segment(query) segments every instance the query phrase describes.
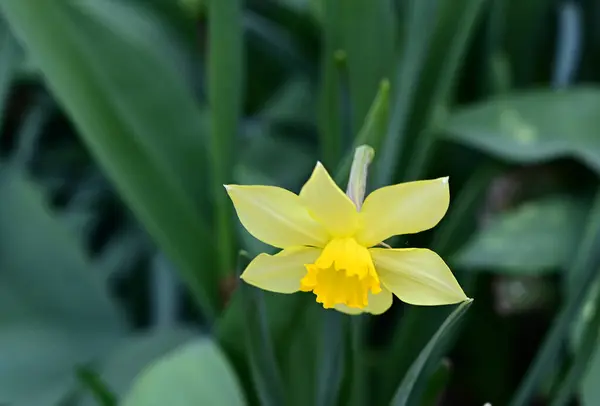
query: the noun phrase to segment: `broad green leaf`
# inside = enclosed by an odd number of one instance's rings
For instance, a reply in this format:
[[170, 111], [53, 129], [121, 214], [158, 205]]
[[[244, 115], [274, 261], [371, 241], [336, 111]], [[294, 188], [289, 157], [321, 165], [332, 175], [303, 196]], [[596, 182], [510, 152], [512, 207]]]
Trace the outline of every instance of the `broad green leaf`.
[[50, 213], [38, 190], [18, 172], [5, 170], [0, 173], [0, 257], [0, 389], [0, 400], [16, 406], [45, 406], [57, 403], [75, 385], [74, 366], [92, 361], [118, 340], [124, 331], [124, 323], [100, 275], [96, 273], [78, 243]]
[[0, 262], [0, 324], [19, 322], [26, 320], [76, 327], [86, 331], [120, 331], [124, 325], [116, 305], [110, 296], [101, 276], [94, 271], [81, 246], [52, 215], [36, 187], [21, 174], [15, 171], [3, 170], [0, 175]]
[[484, 228], [475, 233], [462, 249], [457, 253], [452, 262], [456, 265], [466, 269], [477, 270], [485, 270], [510, 273], [538, 273], [567, 268], [578, 245], [588, 209], [588, 202], [564, 197], [554, 197], [525, 203], [514, 209], [499, 214]]
[[545, 90], [522, 92], [499, 97], [477, 104], [461, 108], [452, 114], [442, 129], [448, 138], [510, 162], [523, 163], [535, 163], [563, 157], [573, 157], [583, 161], [596, 171], [600, 171], [600, 139], [597, 135], [597, 130], [600, 126], [600, 90], [592, 87], [581, 87], [565, 90]]
[[[127, 393], [137, 375], [149, 365], [161, 356], [198, 336], [198, 333], [190, 329], [179, 328], [171, 330], [157, 330], [129, 336], [120, 340], [109, 353], [97, 362], [94, 369], [98, 372], [98, 376], [111, 391], [120, 398]], [[77, 405], [82, 406], [96, 406], [95, 401], [91, 395], [87, 395]]]
[[[84, 141], [125, 200], [160, 246], [177, 265], [197, 301], [210, 318], [216, 306], [215, 273], [210, 261], [211, 239], [201, 216], [198, 193], [203, 183], [198, 179], [204, 172], [204, 152], [200, 137], [203, 127], [199, 108], [174, 67], [154, 47], [157, 35], [149, 21], [142, 18], [132, 19], [129, 31], [109, 17], [115, 14], [96, 12], [97, 2], [42, 2], [26, 0], [2, 3], [0, 7], [13, 30], [41, 71], [50, 89], [72, 119]], [[112, 7], [117, 15], [124, 6], [112, 0], [101, 4]]]
[[239, 0], [213, 1], [208, 3], [209, 17], [208, 91], [210, 110], [210, 152], [209, 156], [212, 172], [211, 180], [213, 188], [213, 198], [215, 202], [216, 233], [215, 237], [219, 258], [219, 269], [223, 275], [232, 275], [235, 270], [232, 262], [234, 255], [232, 224], [233, 211], [230, 200], [224, 190], [223, 185], [232, 182], [232, 170], [236, 150], [234, 146], [238, 135], [242, 107], [244, 83], [243, 35], [242, 14], [243, 2]]
[[14, 406], [45, 406], [59, 404], [76, 385], [75, 366], [86, 364], [105, 353], [116, 340], [115, 332], [108, 329], [104, 330], [89, 324], [87, 326], [82, 323], [74, 326], [67, 326], [56, 324], [39, 324], [31, 320], [25, 320], [21, 323], [1, 326], [0, 341], [0, 400]]
[[241, 406], [246, 404], [237, 379], [233, 371], [218, 346], [208, 339], [201, 339], [187, 344], [172, 351], [153, 363], [140, 374], [131, 390], [122, 402], [123, 406], [162, 406], [166, 405], [179, 406], [216, 405]]
[[444, 349], [444, 344], [449, 334], [471, 305], [472, 301], [471, 299], [460, 304], [447, 318], [427, 344], [422, 350], [411, 366], [403, 380], [398, 387], [394, 396], [390, 404], [392, 406], [403, 406], [407, 405], [416, 383], [422, 373], [428, 367], [428, 361], [438, 356], [440, 351]]

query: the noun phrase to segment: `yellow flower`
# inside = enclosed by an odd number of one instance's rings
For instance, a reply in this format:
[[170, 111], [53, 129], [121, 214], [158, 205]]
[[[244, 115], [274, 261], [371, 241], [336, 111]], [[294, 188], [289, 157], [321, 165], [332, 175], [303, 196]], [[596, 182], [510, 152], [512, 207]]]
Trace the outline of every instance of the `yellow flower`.
[[468, 300], [449, 268], [437, 254], [427, 249], [394, 249], [376, 247], [393, 235], [417, 233], [434, 227], [446, 213], [449, 203], [448, 178], [403, 183], [378, 189], [370, 194], [359, 209], [353, 202], [335, 183], [322, 165], [318, 162], [311, 176], [298, 195], [279, 187], [230, 185], [225, 186], [243, 226], [256, 238], [283, 251], [275, 255], [261, 254], [250, 263], [241, 276], [248, 283], [265, 290], [282, 293], [293, 293], [299, 291], [312, 291], [323, 306], [351, 314], [366, 312], [380, 315], [392, 305], [392, 293], [406, 303], [418, 305], [439, 305], [456, 303]]

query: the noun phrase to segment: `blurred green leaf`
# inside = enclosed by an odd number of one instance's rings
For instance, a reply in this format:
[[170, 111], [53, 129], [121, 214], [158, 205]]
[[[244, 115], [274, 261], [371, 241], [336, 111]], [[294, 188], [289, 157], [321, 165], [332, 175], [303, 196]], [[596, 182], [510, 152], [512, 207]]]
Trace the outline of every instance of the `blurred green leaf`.
[[402, 29], [400, 54], [398, 60], [394, 61], [395, 74], [392, 80], [392, 102], [390, 112], [390, 121], [378, 162], [376, 164], [376, 170], [375, 187], [382, 187], [388, 185], [393, 182], [405, 136], [408, 120], [412, 110], [416, 87], [425, 62], [432, 32], [430, 25], [436, 14], [438, 0], [410, 0], [403, 3], [404, 18], [400, 25]]
[[551, 70], [548, 66], [551, 62], [556, 44], [551, 38], [556, 33], [554, 24], [548, 23], [551, 18], [556, 16], [558, 3], [545, 0], [533, 0], [525, 2], [517, 0], [503, 0], [506, 7], [506, 32], [502, 39], [503, 44], [511, 63], [511, 75], [514, 79], [514, 85], [521, 88], [529, 86], [534, 83], [539, 83], [541, 79], [549, 78]]
[[438, 405], [445, 389], [449, 383], [451, 374], [451, 364], [449, 360], [444, 358], [440, 363], [428, 381], [427, 388], [425, 389], [423, 399], [420, 403], [421, 406], [434, 406]]
[[[325, 165], [335, 165], [340, 158], [345, 120], [350, 124], [349, 134], [355, 134], [361, 126], [376, 95], [380, 82], [390, 75], [394, 59], [395, 15], [391, 0], [382, 0], [374, 3], [368, 0], [355, 0], [351, 8], [335, 0], [325, 0], [323, 4], [324, 14], [323, 28], [324, 32], [324, 42], [322, 64], [322, 81], [319, 120], [324, 152]], [[340, 50], [344, 52], [343, 73], [333, 54]], [[342, 117], [343, 103], [350, 103], [350, 118]], [[348, 100], [344, 100], [344, 86], [347, 86]]]
[[566, 301], [562, 306], [520, 385], [512, 399], [510, 406], [524, 406], [529, 405], [536, 394], [543, 379], [548, 376], [569, 333], [573, 320], [578, 312], [582, 309], [586, 299], [595, 287], [593, 283], [600, 263], [600, 191], [598, 191], [592, 208], [587, 219], [583, 238], [571, 266], [570, 272], [573, 276], [572, 288]]
[[42, 324], [32, 320], [26, 320], [9, 325], [2, 325], [0, 336], [0, 394], [0, 400], [12, 406], [45, 406], [59, 404], [76, 385], [75, 366], [86, 364], [107, 351], [117, 338], [115, 331], [84, 323], [68, 326], [57, 323], [51, 324]]
[[323, 311], [322, 307], [313, 300], [304, 302], [302, 308], [294, 317], [294, 321], [290, 326], [290, 330], [282, 343], [280, 350], [280, 356], [282, 368], [282, 373], [284, 377], [290, 406], [303, 406], [315, 404], [318, 381], [318, 372], [319, 359], [315, 356], [311, 356], [307, 354], [318, 354], [321, 336], [319, 326], [320, 316]]
[[455, 256], [452, 261], [457, 266], [472, 270], [482, 270], [511, 273], [540, 273], [567, 268], [580, 241], [580, 235], [585, 223], [589, 202], [563, 197], [552, 197], [523, 204], [515, 209], [504, 212], [491, 220], [490, 224], [477, 232]]
[[351, 317], [348, 322], [349, 326], [346, 336], [346, 353], [345, 358], [346, 370], [346, 374], [340, 390], [340, 404], [351, 406], [359, 406], [365, 404], [368, 393], [367, 390], [368, 368], [365, 361], [367, 357], [366, 354], [368, 347], [366, 340], [367, 324], [368, 318], [357, 316], [359, 317]]
[[4, 123], [4, 116], [6, 105], [13, 79], [20, 62], [18, 45], [16, 40], [4, 22], [0, 22], [0, 124]]
[[51, 101], [48, 96], [44, 94], [38, 98], [29, 109], [25, 117], [17, 135], [18, 144], [11, 156], [10, 161], [20, 169], [25, 170], [31, 163], [39, 144], [39, 140], [55, 106]]
[[[600, 386], [597, 384], [600, 376], [600, 351], [599, 338], [600, 332], [598, 329], [598, 324], [596, 319], [596, 323], [592, 326], [597, 330], [588, 332], [589, 341], [586, 348], [581, 351], [582, 357], [577, 360], [581, 361], [576, 365], [578, 368], [577, 375], [584, 373], [581, 381], [577, 380], [580, 376], [575, 376], [571, 383], [569, 390], [575, 392], [580, 392], [581, 396], [581, 404], [584, 406], [592, 406], [596, 404], [600, 398]], [[600, 311], [596, 309], [594, 318], [597, 319]], [[557, 406], [562, 403], [556, 403]]]
[[[201, 144], [202, 123], [199, 109], [177, 72], [155, 49], [156, 34], [141, 10], [139, 18], [131, 20], [128, 31], [117, 21], [121, 3], [110, 1], [92, 5], [97, 2], [39, 2], [32, 0], [4, 3], [0, 7], [15, 33], [38, 64], [51, 90], [64, 107], [80, 131], [81, 136], [129, 205], [167, 254], [174, 260], [195, 297], [209, 318], [213, 315], [216, 304], [215, 273], [210, 263], [211, 239], [201, 216], [200, 200], [195, 192], [202, 186], [198, 176], [203, 173], [204, 149]], [[113, 13], [94, 13], [103, 6], [114, 7]]]
[[213, 198], [215, 202], [216, 234], [216, 244], [219, 256], [219, 269], [222, 275], [232, 275], [235, 270], [233, 264], [234, 249], [232, 231], [232, 221], [233, 214], [231, 202], [224, 190], [223, 185], [232, 181], [232, 170], [236, 150], [234, 146], [238, 134], [242, 109], [244, 83], [243, 76], [244, 70], [243, 47], [242, 0], [230, 0], [228, 1], [212, 1], [208, 4], [209, 14], [209, 44], [208, 88], [210, 111], [210, 141], [211, 150], [209, 156], [212, 172], [211, 181], [213, 185]]
[[[261, 405], [266, 406], [276, 406], [285, 404], [285, 390], [275, 354], [275, 350], [269, 328], [266, 309], [262, 291], [247, 284], [240, 286], [243, 308], [242, 316], [245, 324], [244, 339], [246, 343], [246, 351], [254, 385]], [[244, 256], [240, 253], [240, 261], [246, 263]], [[239, 273], [243, 272], [244, 267], [240, 266]]]
[[396, 25], [394, 8], [391, 0], [381, 0], [374, 2], [367, 0], [353, 0], [352, 7], [335, 0], [324, 0], [325, 18], [324, 25], [331, 25], [335, 31], [334, 44], [334, 51], [343, 50], [347, 57], [347, 62], [349, 93], [352, 108], [351, 127], [355, 133], [361, 128], [380, 86], [381, 81], [390, 75], [394, 59], [395, 35]]
[[420, 353], [417, 358], [411, 366], [403, 380], [398, 387], [394, 396], [390, 404], [392, 406], [404, 406], [409, 404], [409, 400], [419, 377], [428, 367], [429, 360], [440, 355], [438, 353], [444, 346], [444, 342], [450, 332], [465, 313], [472, 303], [472, 300], [467, 300], [456, 307], [454, 311], [449, 315], [434, 335]]
[[575, 353], [568, 370], [561, 382], [553, 398], [551, 406], [560, 406], [569, 405], [572, 396], [577, 393], [580, 387], [584, 401], [583, 405], [592, 404], [600, 399], [600, 393], [597, 388], [598, 384], [598, 353], [600, 333], [600, 295], [598, 295], [597, 286], [598, 280], [597, 278], [594, 288], [589, 292], [587, 302], [580, 313], [586, 312], [588, 304], [592, 306], [590, 318], [585, 325], [585, 329], [579, 342], [575, 349]]
[[77, 242], [51, 215], [38, 190], [18, 172], [5, 170], [0, 173], [0, 260], [0, 323], [4, 324], [26, 320], [53, 323], [94, 331], [120, 332], [124, 326], [118, 308], [111, 298], [101, 276], [94, 272], [90, 262]]
[[339, 392], [344, 374], [345, 366], [344, 366], [346, 351], [344, 314], [332, 310], [327, 311], [321, 311], [321, 317], [319, 318], [322, 324], [319, 345], [317, 351], [317, 378], [316, 397], [314, 403], [315, 406], [333, 406], [337, 404], [338, 400]]
[[365, 144], [377, 151], [385, 135], [387, 127], [389, 112], [390, 94], [390, 85], [389, 80], [385, 79], [380, 82], [379, 89], [374, 99], [360, 130], [356, 136], [352, 145], [343, 158], [340, 167], [336, 173], [335, 180], [340, 183], [342, 182], [344, 177], [349, 176], [350, 171], [356, 148]]
[[125, 325], [100, 276], [94, 270], [81, 248], [63, 226], [51, 216], [38, 190], [18, 172], [5, 170], [0, 173], [0, 268], [0, 369], [0, 401], [19, 406], [45, 406], [59, 402], [75, 384], [74, 366], [92, 361], [112, 346], [123, 334]]
[[456, 141], [508, 161], [518, 163], [532, 163], [570, 156], [580, 159], [596, 171], [600, 171], [600, 140], [597, 136], [597, 130], [600, 126], [600, 91], [592, 87], [583, 87], [557, 91], [545, 90], [523, 92], [494, 98], [487, 101], [460, 109], [453, 113], [442, 129], [450, 140]]
[[248, 139], [243, 142], [239, 162], [235, 167], [234, 176], [235, 181], [241, 184], [268, 185], [282, 187], [299, 192], [300, 187], [306, 180], [315, 164], [314, 155], [314, 149], [305, 141], [288, 137], [285, 133], [267, 125], [268, 126], [258, 126], [248, 135]]
[[[422, 350], [430, 338], [448, 316], [450, 312], [447, 307], [429, 307], [411, 306], [406, 309], [400, 322], [396, 325], [385, 362], [385, 367], [381, 369], [382, 381], [382, 391], [387, 398], [391, 397], [394, 391], [415, 358], [415, 354]], [[476, 227], [476, 221], [475, 214], [477, 209], [484, 201], [485, 193], [491, 181], [499, 172], [495, 165], [485, 166], [471, 176], [467, 182], [462, 188], [450, 206], [449, 211], [445, 218], [436, 229], [434, 239], [431, 244], [431, 248], [445, 258], [463, 244], [465, 237], [470, 235]], [[472, 294], [467, 286], [463, 286], [468, 295]]]
[[[97, 362], [94, 369], [98, 371], [98, 376], [115, 395], [120, 398], [128, 392], [137, 375], [158, 358], [198, 336], [198, 332], [190, 328], [179, 328], [170, 330], [155, 330], [122, 338], [120, 342], [116, 343], [109, 353]], [[92, 395], [85, 396], [78, 402], [78, 406], [96, 406]]]
[[92, 395], [94, 400], [93, 405], [98, 406], [117, 406], [117, 398], [95, 371], [87, 367], [81, 367], [77, 369], [77, 376], [80, 382], [88, 391]]
[[260, 119], [266, 119], [270, 121], [311, 122], [313, 122], [316, 113], [313, 89], [309, 81], [305, 78], [300, 76], [292, 78], [281, 87], [266, 104], [260, 112]]
[[187, 344], [171, 352], [154, 362], [139, 375], [131, 390], [123, 401], [123, 406], [159, 406], [170, 405], [174, 406], [229, 405], [234, 406], [246, 404], [235, 375], [218, 346], [208, 339], [201, 339]]
[[445, 117], [445, 113], [452, 100], [454, 87], [470, 43], [475, 33], [486, 0], [444, 0], [439, 4], [438, 19], [425, 65], [420, 75], [419, 86], [416, 91], [415, 106], [411, 118], [419, 118], [424, 121], [414, 130], [420, 132], [419, 136], [415, 139], [415, 145], [411, 152], [405, 178], [409, 180], [416, 180], [425, 176], [429, 162], [433, 155], [437, 133], [433, 130]]

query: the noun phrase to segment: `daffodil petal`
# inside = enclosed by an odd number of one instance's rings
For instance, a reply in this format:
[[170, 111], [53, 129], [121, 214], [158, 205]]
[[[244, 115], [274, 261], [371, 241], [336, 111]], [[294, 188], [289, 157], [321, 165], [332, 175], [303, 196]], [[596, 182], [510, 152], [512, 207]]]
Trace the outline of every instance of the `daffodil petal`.
[[226, 189], [234, 205], [238, 216], [243, 226], [256, 238], [274, 247], [283, 248], [306, 245], [315, 246], [324, 246], [330, 238], [327, 231], [316, 221], [311, 217], [298, 196], [291, 192], [281, 188], [270, 186], [251, 186], [227, 185]]
[[369, 303], [365, 310], [370, 313], [376, 315], [382, 314], [390, 308], [392, 304], [393, 300], [393, 296], [391, 292], [383, 286], [380, 293], [376, 294], [369, 293], [369, 297], [368, 299]]
[[322, 250], [310, 247], [296, 247], [286, 249], [275, 255], [270, 255], [262, 253], [255, 258], [242, 273], [241, 277], [245, 282], [262, 289], [269, 291], [281, 293], [292, 293], [297, 292], [300, 288], [300, 280], [305, 276], [306, 272], [305, 264], [314, 263]]
[[435, 252], [425, 249], [392, 249], [374, 248], [370, 250], [378, 274], [382, 284], [404, 302], [416, 305], [439, 305], [452, 304], [464, 301], [467, 297], [458, 283], [451, 271], [442, 259]]
[[373, 246], [395, 235], [417, 233], [434, 227], [444, 216], [449, 206], [449, 193], [448, 178], [437, 178], [439, 179], [403, 183], [378, 189], [371, 193], [365, 200], [360, 213], [362, 227], [356, 236], [358, 242], [366, 246]]
[[347, 306], [343, 304], [338, 304], [334, 306], [334, 309], [340, 312], [350, 315], [357, 315], [361, 314], [365, 312], [365, 310], [351, 307]]
[[299, 195], [303, 203], [308, 209], [311, 214], [318, 222], [322, 224], [333, 237], [346, 237], [351, 236], [356, 232], [358, 223], [358, 213], [355, 205], [349, 198], [335, 183], [322, 164], [318, 161], [311, 176], [302, 189]]
[[360, 309], [349, 307], [345, 305], [341, 304], [335, 306], [335, 309], [341, 312], [352, 315], [357, 315], [366, 312], [376, 315], [380, 315], [386, 311], [390, 308], [393, 302], [393, 296], [391, 292], [384, 287], [382, 287], [382, 291], [380, 293], [376, 294], [369, 293], [368, 299], [369, 303], [365, 309]]

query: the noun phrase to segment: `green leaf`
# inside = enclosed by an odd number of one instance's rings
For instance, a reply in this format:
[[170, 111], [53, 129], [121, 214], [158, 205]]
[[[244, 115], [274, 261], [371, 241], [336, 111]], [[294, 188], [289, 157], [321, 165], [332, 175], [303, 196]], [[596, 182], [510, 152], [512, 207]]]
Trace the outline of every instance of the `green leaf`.
[[162, 406], [166, 405], [179, 406], [220, 405], [237, 406], [246, 404], [238, 382], [236, 376], [218, 346], [208, 339], [202, 339], [187, 344], [167, 354], [147, 368], [140, 374], [132, 388], [122, 403], [125, 406]]
[[432, 40], [426, 63], [420, 76], [420, 82], [416, 92], [415, 104], [412, 116], [423, 120], [415, 131], [421, 132], [415, 140], [416, 144], [411, 152], [405, 178], [409, 180], [416, 180], [426, 176], [427, 168], [433, 155], [438, 133], [432, 130], [445, 118], [445, 113], [453, 98], [453, 89], [463, 63], [471, 40], [476, 32], [477, 24], [481, 16], [485, 0], [442, 0], [439, 6], [438, 19]]
[[242, 106], [244, 84], [243, 79], [244, 66], [243, 51], [242, 0], [230, 0], [228, 1], [210, 1], [209, 6], [209, 46], [208, 86], [210, 113], [210, 140], [211, 152], [209, 156], [212, 168], [213, 197], [216, 203], [216, 238], [219, 257], [219, 269], [223, 275], [232, 275], [235, 271], [232, 261], [234, 254], [232, 230], [232, 205], [222, 185], [232, 181], [232, 173], [235, 151], [234, 144], [237, 138]]
[[101, 275], [95, 273], [81, 246], [51, 214], [40, 193], [23, 175], [15, 171], [3, 170], [0, 174], [0, 195], [4, 197], [0, 202], [0, 293], [0, 323], [20, 322], [25, 319], [76, 327], [87, 330], [93, 327], [93, 331], [120, 331], [124, 325], [117, 306], [110, 296]]
[[[244, 283], [240, 288], [243, 307], [243, 317], [245, 324], [244, 338], [246, 343], [246, 354], [252, 375], [253, 383], [262, 406], [278, 406], [286, 403], [284, 387], [275, 353], [275, 349], [269, 329], [265, 303], [262, 291]], [[240, 265], [239, 274], [244, 269]], [[244, 255], [240, 254], [240, 262]]]
[[117, 406], [117, 398], [114, 393], [110, 390], [99, 376], [91, 369], [87, 367], [82, 367], [77, 369], [77, 375], [80, 382], [83, 386], [87, 388], [89, 393], [93, 396], [94, 401], [93, 405], [106, 406]]
[[[200, 110], [176, 69], [155, 48], [157, 33], [149, 20], [143, 18], [143, 9], [138, 17], [130, 20], [129, 29], [118, 23], [118, 16], [123, 7], [133, 7], [133, 3], [101, 2], [42, 2], [26, 0], [4, 3], [0, 7], [13, 30], [39, 67], [50, 89], [78, 128], [80, 135], [128, 204], [160, 246], [177, 265], [195, 298], [209, 318], [213, 315], [216, 304], [215, 274], [210, 262], [212, 248], [208, 243], [211, 239], [202, 218], [199, 194], [202, 184], [198, 177], [203, 173], [204, 151], [200, 137], [203, 127]], [[111, 7], [112, 12], [97, 13], [101, 7]]]
[[471, 305], [472, 300], [467, 300], [459, 305], [448, 317], [423, 349], [411, 366], [403, 380], [400, 384], [390, 404], [392, 406], [404, 406], [408, 404], [412, 392], [419, 377], [429, 366], [428, 361], [437, 357], [439, 352], [444, 350], [444, 346], [446, 338]]
[[465, 107], [453, 113], [442, 129], [448, 138], [497, 157], [514, 163], [535, 163], [563, 157], [574, 157], [581, 160], [595, 170], [600, 172], [600, 140], [597, 136], [597, 129], [600, 125], [600, 91], [592, 87], [581, 87], [564, 90], [542, 90], [517, 93], [499, 97], [477, 104]]
[[392, 80], [392, 103], [390, 111], [390, 121], [387, 133], [383, 142], [383, 147], [376, 168], [375, 187], [382, 187], [392, 183], [395, 175], [403, 142], [406, 135], [406, 129], [414, 100], [416, 88], [415, 84], [419, 80], [426, 58], [432, 31], [430, 25], [435, 16], [438, 0], [428, 0], [424, 1], [410, 0], [405, 3], [405, 16], [402, 26], [402, 47], [399, 59], [395, 63], [396, 74]]
[[279, 121], [300, 122], [311, 123], [314, 119], [316, 112], [313, 90], [309, 81], [301, 75], [290, 79], [269, 99], [259, 114], [259, 119], [266, 119], [274, 122]]
[[[580, 362], [573, 365], [573, 375], [578, 375], [569, 380], [568, 391], [574, 391], [580, 388], [581, 398], [581, 404], [584, 406], [592, 406], [596, 404], [600, 398], [600, 389], [598, 382], [600, 375], [600, 347], [598, 338], [599, 334], [598, 325], [598, 318], [600, 314], [599, 309], [596, 309], [594, 318], [595, 322], [593, 326], [597, 330], [588, 332], [589, 341], [585, 344], [587, 348], [582, 348], [580, 353], [581, 357], [576, 359]], [[559, 403], [557, 398], [557, 402], [552, 404], [553, 406], [567, 403]], [[581, 381], [578, 379], [583, 372], [583, 377]]]
[[444, 358], [442, 359], [437, 368], [433, 373], [427, 384], [427, 388], [425, 390], [422, 402], [420, 402], [420, 406], [434, 406], [439, 404], [440, 399], [450, 380], [451, 372], [451, 364], [449, 360]]
[[[385, 398], [391, 397], [398, 384], [414, 360], [415, 356], [424, 346], [450, 313], [448, 307], [429, 307], [411, 306], [406, 309], [401, 320], [394, 329], [390, 347], [381, 372], [383, 380], [381, 392]], [[456, 238], [462, 235], [470, 235], [476, 227], [475, 211], [483, 204], [486, 191], [491, 181], [499, 172], [495, 165], [485, 166], [471, 176], [455, 198], [445, 218], [436, 229], [435, 237], [431, 244], [431, 248], [443, 257], [451, 254], [464, 242], [464, 238]], [[462, 287], [469, 293], [468, 286]], [[460, 283], [464, 285], [464, 279]]]
[[513, 398], [510, 404], [512, 406], [525, 406], [530, 404], [542, 381], [550, 372], [569, 333], [573, 320], [583, 307], [586, 299], [594, 287], [593, 282], [600, 264], [600, 192], [597, 192], [594, 203], [587, 220], [583, 239], [572, 263], [570, 272], [573, 276], [572, 289], [566, 302], [562, 306], [543, 342]]
[[345, 315], [339, 312], [332, 310], [320, 312], [320, 320], [322, 324], [318, 350], [317, 351], [317, 381], [315, 406], [332, 406], [337, 404], [338, 400], [339, 392], [343, 379], [345, 368], [344, 362], [346, 353], [345, 344]]
[[315, 356], [307, 356], [307, 354], [318, 354], [321, 337], [321, 330], [318, 323], [323, 310], [321, 305], [312, 300], [302, 303], [302, 308], [294, 316], [294, 321], [288, 334], [282, 342], [280, 354], [281, 354], [282, 375], [284, 376], [290, 406], [303, 406], [315, 404], [317, 386], [322, 384], [317, 381], [317, 373], [320, 360]]
[[523, 204], [515, 209], [504, 212], [491, 220], [490, 224], [476, 233], [456, 255], [452, 262], [457, 266], [472, 270], [486, 270], [507, 273], [523, 273], [532, 274], [564, 269], [568, 266], [579, 243], [582, 229], [585, 223], [589, 202], [563, 197], [552, 197]]
[[355, 138], [351, 149], [345, 155], [339, 168], [336, 173], [335, 180], [339, 182], [343, 181], [343, 178], [349, 175], [356, 148], [362, 145], [367, 145], [377, 152], [384, 138], [387, 128], [389, 112], [390, 94], [390, 85], [389, 80], [385, 79], [381, 81], [378, 92], [374, 99], [360, 130]]
[[107, 351], [117, 338], [115, 331], [105, 331], [91, 324], [85, 325], [67, 326], [48, 323], [44, 324], [28, 320], [18, 324], [3, 325], [0, 335], [0, 357], [3, 361], [0, 365], [0, 399], [4, 402], [17, 406], [45, 406], [58, 404], [76, 385], [75, 366], [86, 364]]
[[[322, 59], [322, 86], [320, 94], [320, 108], [319, 121], [326, 166], [336, 165], [344, 146], [341, 140], [347, 135], [343, 133], [347, 121], [349, 128], [348, 134], [355, 134], [362, 125], [378, 90], [379, 83], [390, 75], [394, 59], [395, 15], [391, 0], [382, 0], [374, 3], [368, 0], [355, 0], [351, 7], [334, 0], [323, 1], [324, 16], [323, 24], [324, 36], [324, 47]], [[342, 111], [345, 104], [350, 104], [350, 117], [343, 117]], [[343, 51], [343, 62], [337, 61], [334, 55], [339, 50]]]
[[9, 94], [10, 89], [13, 82], [13, 78], [16, 73], [20, 61], [17, 42], [5, 23], [0, 23], [0, 106], [0, 124], [2, 124], [4, 120], [4, 115]]
[[0, 337], [0, 401], [17, 405], [44, 406], [55, 404], [75, 385], [74, 367], [92, 360], [102, 354], [120, 338], [124, 330], [124, 323], [101, 278], [84, 254], [83, 250], [61, 224], [52, 217], [38, 190], [18, 172], [5, 170], [0, 173], [0, 238]]
[[[592, 405], [600, 399], [600, 394], [597, 389], [598, 377], [598, 365], [600, 362], [598, 353], [600, 332], [600, 296], [597, 289], [593, 289], [589, 294], [587, 301], [592, 305], [592, 314], [589, 321], [585, 325], [585, 330], [575, 351], [575, 355], [567, 372], [560, 384], [551, 404], [553, 406], [561, 406], [568, 405], [572, 397], [577, 391], [580, 386], [584, 401], [584, 405], [588, 404]], [[581, 313], [583, 313], [587, 310], [585, 305]], [[597, 288], [598, 278], [597, 280], [594, 288]]]
[[[125, 395], [129, 390], [137, 375], [154, 361], [163, 355], [198, 336], [198, 333], [191, 329], [178, 328], [170, 330], [157, 330], [129, 336], [120, 340], [109, 353], [96, 363], [95, 368], [98, 372], [98, 376], [113, 393], [119, 398]], [[95, 406], [96, 404], [92, 396], [88, 395], [81, 399], [77, 406]]]

